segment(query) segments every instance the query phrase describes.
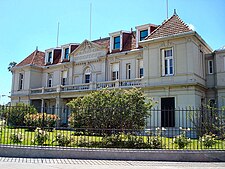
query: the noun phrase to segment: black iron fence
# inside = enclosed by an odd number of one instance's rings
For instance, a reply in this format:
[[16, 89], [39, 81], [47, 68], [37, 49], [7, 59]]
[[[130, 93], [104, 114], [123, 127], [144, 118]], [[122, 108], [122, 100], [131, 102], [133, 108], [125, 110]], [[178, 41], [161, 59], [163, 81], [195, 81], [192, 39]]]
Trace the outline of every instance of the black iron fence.
[[125, 107], [121, 108], [108, 108], [96, 109], [92, 108], [86, 109], [72, 109], [68, 107], [53, 108], [40, 108], [41, 112], [37, 112], [37, 109], [27, 106], [0, 106], [0, 146], [6, 145], [27, 146], [48, 146], [56, 148], [62, 146], [77, 148], [78, 147], [107, 148], [125, 148], [148, 149], [221, 149], [225, 150], [225, 110], [221, 110], [213, 108], [207, 108], [193, 109], [195, 108], [161, 110], [156, 108], [143, 113], [144, 110], [129, 110]]

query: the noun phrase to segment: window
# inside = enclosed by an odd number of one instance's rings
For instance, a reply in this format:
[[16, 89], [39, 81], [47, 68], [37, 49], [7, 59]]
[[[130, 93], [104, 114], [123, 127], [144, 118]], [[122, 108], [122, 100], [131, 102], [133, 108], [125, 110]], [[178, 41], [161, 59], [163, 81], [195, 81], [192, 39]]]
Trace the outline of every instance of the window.
[[48, 56], [47, 62], [52, 62], [52, 52], [50, 52], [49, 51]]
[[131, 64], [129, 63], [130, 64], [126, 64], [126, 79], [131, 79]]
[[213, 74], [213, 60], [209, 60], [208, 63], [208, 72], [209, 74]]
[[67, 71], [63, 71], [62, 74], [62, 82], [61, 83], [63, 86], [67, 84]]
[[144, 40], [148, 35], [148, 30], [147, 29], [145, 30], [140, 31], [140, 41]]
[[114, 37], [114, 49], [120, 49], [120, 36], [116, 36], [118, 37]]
[[162, 76], [169, 76], [174, 74], [173, 58], [173, 55], [172, 48], [168, 49], [166, 49], [162, 50]]
[[144, 75], [143, 64], [143, 60], [139, 60], [139, 76], [137, 77], [142, 78]]
[[50, 74], [49, 72], [48, 77], [47, 87], [52, 87], [53, 74], [51, 72]]
[[91, 81], [91, 73], [90, 68], [87, 68], [85, 71], [85, 83], [90, 83]]
[[64, 55], [64, 59], [67, 59], [68, 61], [69, 57], [69, 48], [65, 48]]
[[23, 89], [23, 85], [24, 77], [23, 73], [20, 73], [19, 76], [19, 90], [22, 90]]
[[119, 78], [119, 63], [116, 63], [112, 64], [112, 80], [118, 80]]

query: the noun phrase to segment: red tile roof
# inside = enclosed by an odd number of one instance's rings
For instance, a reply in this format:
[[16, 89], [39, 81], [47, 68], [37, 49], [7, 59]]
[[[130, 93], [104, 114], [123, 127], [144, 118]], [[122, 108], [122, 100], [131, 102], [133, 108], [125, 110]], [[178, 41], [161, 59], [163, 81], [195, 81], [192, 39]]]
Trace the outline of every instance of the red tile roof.
[[61, 51], [63, 50], [59, 49], [54, 49], [53, 54], [53, 64], [57, 64], [61, 62]]
[[[164, 22], [159, 26], [151, 26], [151, 32], [152, 32], [148, 37], [147, 35], [146, 40], [149, 40], [162, 37], [167, 37], [167, 36], [179, 34], [187, 32], [192, 32], [192, 30], [181, 20], [177, 14], [174, 14], [173, 16]], [[117, 53], [124, 51], [128, 51], [137, 48], [136, 45], [136, 35], [135, 31], [131, 31], [130, 33], [123, 33], [122, 51], [118, 49], [116, 50], [112, 50], [112, 53]], [[30, 64], [32, 64], [40, 66], [44, 66], [45, 64], [45, 53], [40, 51], [35, 51], [31, 54], [21, 62], [15, 66], [22, 66]], [[95, 40], [91, 41], [97, 44], [108, 50], [108, 53], [110, 53], [110, 37], [105, 37], [107, 38], [102, 38]], [[52, 64], [56, 64], [61, 63], [61, 49], [54, 49], [53, 62]], [[71, 52], [76, 49], [80, 45], [72, 45], [71, 48]], [[140, 45], [138, 48], [141, 48]]]
[[36, 50], [32, 53], [22, 61], [16, 65], [16, 67], [23, 66], [27, 65], [32, 64], [40, 66], [43, 66], [45, 63], [45, 53], [37, 50]]
[[92, 42], [97, 44], [107, 49], [109, 49], [110, 39], [109, 37], [105, 37], [107, 38], [102, 38], [92, 41]]
[[173, 16], [164, 22], [147, 37], [146, 36], [146, 40], [158, 38], [162, 37], [166, 37], [172, 35], [179, 34], [187, 32], [192, 32], [192, 30], [181, 20], [177, 14], [174, 14]]

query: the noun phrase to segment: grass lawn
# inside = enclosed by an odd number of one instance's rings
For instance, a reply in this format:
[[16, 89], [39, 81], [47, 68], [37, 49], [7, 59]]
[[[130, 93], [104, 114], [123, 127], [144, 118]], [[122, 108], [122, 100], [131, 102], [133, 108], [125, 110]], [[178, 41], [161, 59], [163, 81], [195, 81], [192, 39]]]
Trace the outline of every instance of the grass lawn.
[[[0, 142], [1, 144], [10, 145], [16, 144], [17, 145], [26, 145], [28, 146], [35, 145], [32, 140], [34, 140], [35, 135], [35, 131], [30, 131], [26, 129], [22, 128], [12, 128], [4, 127], [0, 132]], [[87, 143], [94, 142], [94, 143], [98, 143], [102, 141], [102, 137], [100, 136], [94, 136], [78, 135], [75, 131], [61, 130], [54, 130], [52, 131], [46, 131], [48, 136], [48, 140], [44, 142], [43, 146], [59, 146], [59, 142], [55, 141], [57, 135], [59, 134], [63, 134], [64, 138], [66, 138], [70, 140], [73, 140], [67, 145], [70, 147], [79, 147], [80, 140]], [[223, 140], [216, 140], [216, 144], [209, 148], [205, 147], [204, 144], [197, 139], [191, 139], [190, 142], [184, 149], [193, 150], [206, 149], [210, 149], [225, 150], [225, 141]], [[163, 147], [163, 149], [171, 149], [175, 150], [178, 149], [177, 145], [173, 142], [173, 138], [164, 137], [160, 137]], [[13, 143], [12, 139], [10, 139], [10, 136], [16, 133], [21, 133], [22, 137], [22, 138], [21, 142], [17, 143]], [[146, 144], [149, 140], [153, 138], [153, 136], [151, 137], [143, 136], [139, 136], [137, 137], [142, 137], [145, 143], [146, 141]]]

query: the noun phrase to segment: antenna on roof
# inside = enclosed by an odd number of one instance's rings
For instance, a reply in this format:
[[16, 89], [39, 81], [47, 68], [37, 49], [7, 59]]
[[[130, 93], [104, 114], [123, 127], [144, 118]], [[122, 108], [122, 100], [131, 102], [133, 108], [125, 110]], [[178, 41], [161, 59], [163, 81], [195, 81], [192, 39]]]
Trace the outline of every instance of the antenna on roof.
[[92, 3], [90, 3], [90, 38], [89, 38], [91, 41], [91, 36], [92, 22]]
[[166, 8], [167, 20], [168, 18], [168, 0], [166, 0]]
[[174, 15], [176, 15], [177, 17], [176, 9], [174, 9]]
[[59, 21], [58, 23], [57, 36], [57, 48], [58, 46], [59, 34]]

